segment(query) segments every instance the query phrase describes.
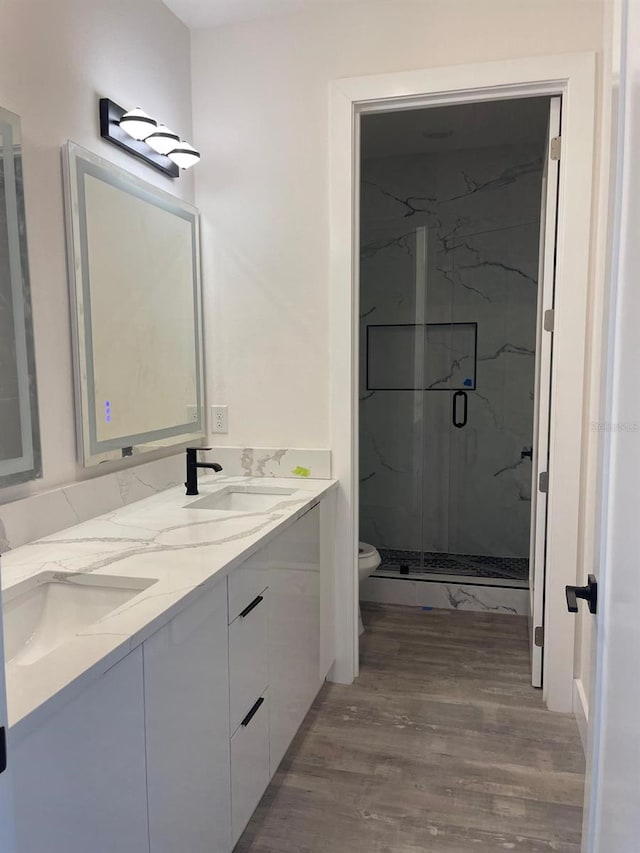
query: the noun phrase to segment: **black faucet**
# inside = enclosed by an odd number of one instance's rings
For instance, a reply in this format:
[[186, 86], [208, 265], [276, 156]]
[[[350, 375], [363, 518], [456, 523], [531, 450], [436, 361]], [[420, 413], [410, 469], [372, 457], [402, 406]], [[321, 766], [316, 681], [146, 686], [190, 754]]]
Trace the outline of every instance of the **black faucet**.
[[190, 496], [199, 494], [197, 486], [197, 472], [198, 468], [212, 469], [216, 472], [222, 471], [222, 466], [215, 462], [208, 463], [197, 461], [197, 450], [206, 451], [213, 449], [209, 447], [201, 447], [199, 448], [186, 448], [186, 494]]

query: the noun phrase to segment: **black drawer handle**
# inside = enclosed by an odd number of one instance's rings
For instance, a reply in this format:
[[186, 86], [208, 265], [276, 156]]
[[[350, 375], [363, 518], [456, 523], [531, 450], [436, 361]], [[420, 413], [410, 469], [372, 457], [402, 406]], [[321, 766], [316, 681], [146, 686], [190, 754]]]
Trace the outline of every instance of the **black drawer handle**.
[[0, 727], [0, 773], [4, 772], [7, 766], [7, 760], [6, 737], [6, 732], [4, 727]]
[[243, 610], [239, 614], [242, 618], [246, 617], [249, 613], [263, 601], [263, 596], [259, 595]]
[[263, 697], [260, 697], [255, 703], [242, 721], [240, 726], [244, 727], [248, 726], [250, 722], [264, 702], [265, 701]]
[[316, 501], [315, 503], [311, 505], [308, 509], [305, 510], [299, 518], [298, 520], [304, 517], [319, 505], [320, 501]]

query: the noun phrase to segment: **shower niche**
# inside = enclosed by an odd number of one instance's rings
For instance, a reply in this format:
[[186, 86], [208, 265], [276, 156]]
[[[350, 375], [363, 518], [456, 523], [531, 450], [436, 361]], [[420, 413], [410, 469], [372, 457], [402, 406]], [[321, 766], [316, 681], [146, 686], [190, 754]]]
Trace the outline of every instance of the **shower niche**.
[[477, 353], [477, 323], [424, 323], [420, 324], [374, 324], [366, 327], [366, 387], [368, 391], [383, 390], [470, 390], [475, 388]]

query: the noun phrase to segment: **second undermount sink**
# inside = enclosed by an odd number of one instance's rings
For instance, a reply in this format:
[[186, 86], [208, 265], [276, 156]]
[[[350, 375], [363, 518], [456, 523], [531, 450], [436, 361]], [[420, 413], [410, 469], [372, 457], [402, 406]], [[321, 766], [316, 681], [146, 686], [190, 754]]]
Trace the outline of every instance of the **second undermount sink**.
[[281, 487], [271, 487], [229, 486], [188, 504], [185, 508], [192, 509], [206, 509], [233, 512], [268, 512], [287, 497], [293, 494], [295, 490]]
[[157, 579], [123, 577], [64, 572], [44, 571], [5, 590], [3, 612], [6, 663], [10, 665], [27, 666], [43, 658], [57, 647], [121, 606], [155, 583]]

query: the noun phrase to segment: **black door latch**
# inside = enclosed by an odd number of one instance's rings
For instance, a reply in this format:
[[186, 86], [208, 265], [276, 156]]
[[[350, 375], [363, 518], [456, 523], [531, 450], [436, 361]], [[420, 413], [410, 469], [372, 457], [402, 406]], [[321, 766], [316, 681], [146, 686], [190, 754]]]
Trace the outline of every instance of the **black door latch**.
[[0, 726], [0, 773], [4, 772], [6, 768], [7, 764], [6, 734], [5, 728]]
[[567, 606], [570, 613], [578, 613], [578, 598], [583, 599], [587, 601], [590, 613], [595, 614], [597, 611], [597, 582], [594, 574], [588, 574], [588, 582], [586, 586], [566, 586], [566, 594]]

